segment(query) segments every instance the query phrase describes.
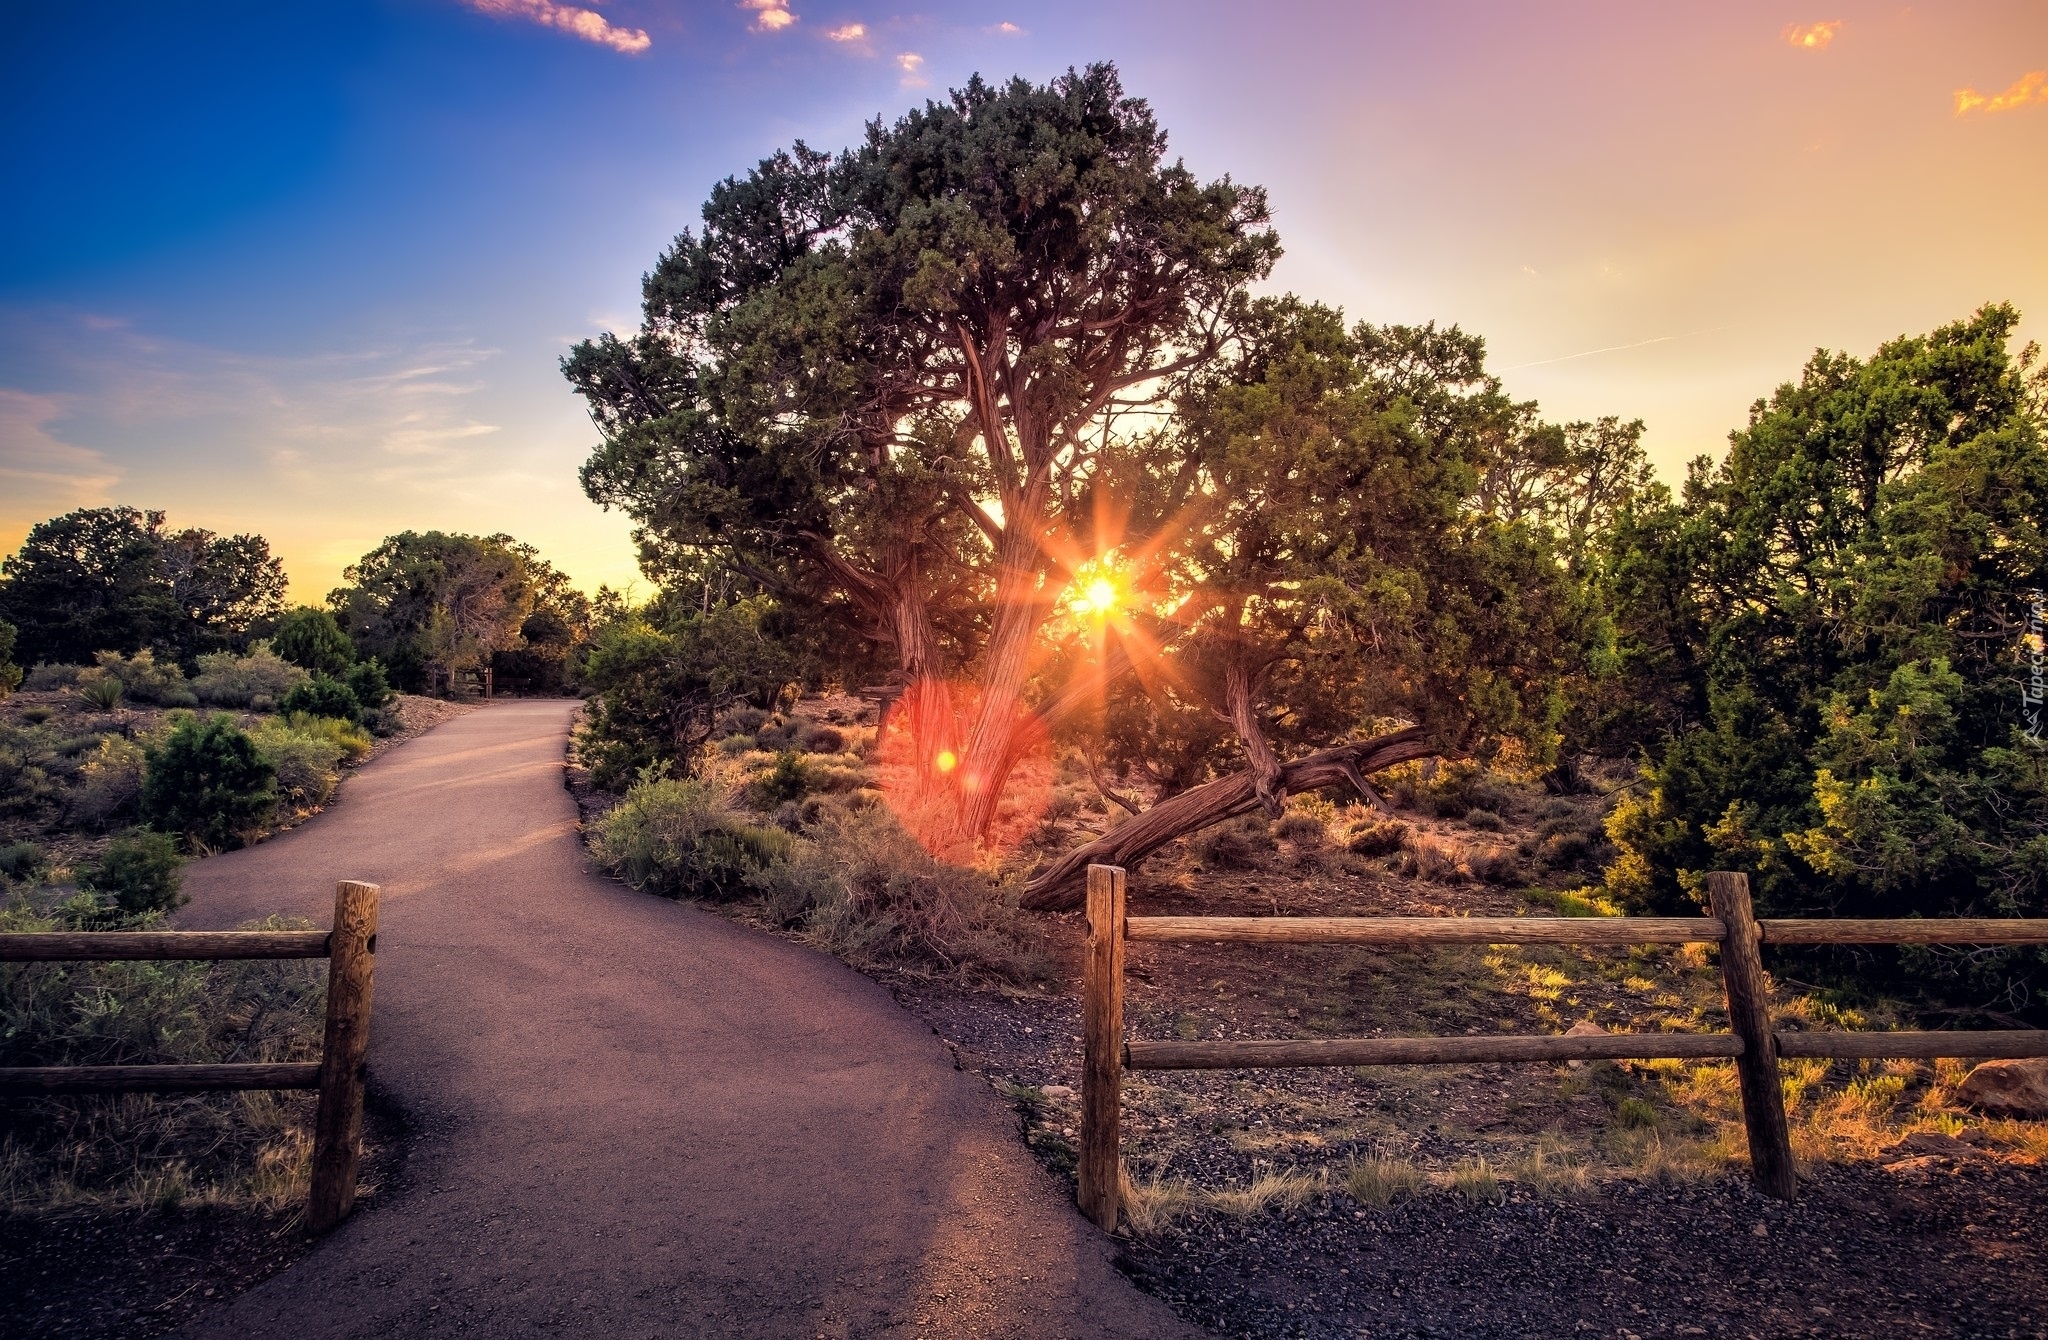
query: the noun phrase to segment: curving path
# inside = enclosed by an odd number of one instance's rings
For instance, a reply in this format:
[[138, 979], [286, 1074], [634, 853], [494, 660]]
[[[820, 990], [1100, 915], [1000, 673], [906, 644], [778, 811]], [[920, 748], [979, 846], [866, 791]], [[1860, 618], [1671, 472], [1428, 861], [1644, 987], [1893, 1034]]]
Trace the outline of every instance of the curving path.
[[330, 811], [281, 839], [190, 866], [183, 926], [220, 927], [279, 911], [327, 921], [337, 878], [369, 879], [383, 886], [371, 1053], [373, 1100], [397, 1105], [417, 1128], [401, 1187], [376, 1199], [293, 1267], [201, 1319], [187, 1335], [285, 1337], [582, 1336], [1196, 1336], [1112, 1269], [1109, 1249], [1022, 1148], [993, 1093], [954, 1066], [941, 1042], [873, 983], [825, 957], [676, 904], [630, 892], [588, 871], [560, 771], [571, 702], [500, 703], [454, 720], [362, 768]]

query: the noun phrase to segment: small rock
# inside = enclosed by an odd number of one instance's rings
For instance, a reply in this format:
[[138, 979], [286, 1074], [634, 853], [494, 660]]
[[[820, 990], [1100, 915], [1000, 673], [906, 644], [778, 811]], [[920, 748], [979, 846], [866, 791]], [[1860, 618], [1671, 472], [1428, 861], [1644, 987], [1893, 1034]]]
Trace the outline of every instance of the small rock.
[[[1604, 1036], [1607, 1032], [1601, 1025], [1589, 1020], [1582, 1020], [1566, 1030], [1564, 1037], [1590, 1036]], [[1570, 1060], [1566, 1063], [1570, 1069], [1582, 1069], [1587, 1063], [1582, 1060]]]
[[1889, 1153], [1910, 1156], [1957, 1159], [1982, 1157], [1977, 1148], [1958, 1139], [1935, 1131], [1921, 1131], [1909, 1135], [1892, 1147]]
[[1076, 1091], [1070, 1086], [1058, 1084], [1043, 1085], [1040, 1092], [1049, 1100], [1063, 1100], [1072, 1098]]
[[1961, 1101], [1990, 1115], [2026, 1119], [2048, 1117], [2048, 1058], [1987, 1061], [1976, 1066], [1958, 1088], [1957, 1095]]

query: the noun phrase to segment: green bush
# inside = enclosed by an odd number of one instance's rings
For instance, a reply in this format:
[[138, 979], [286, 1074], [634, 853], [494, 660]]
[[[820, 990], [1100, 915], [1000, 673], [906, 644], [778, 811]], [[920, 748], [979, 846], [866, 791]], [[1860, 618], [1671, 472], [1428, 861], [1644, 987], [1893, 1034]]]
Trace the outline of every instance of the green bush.
[[96, 653], [96, 669], [101, 677], [111, 677], [119, 681], [131, 700], [169, 707], [195, 707], [198, 701], [176, 663], [159, 663], [150, 650], [145, 649], [128, 658], [113, 650]]
[[311, 678], [307, 672], [275, 655], [267, 642], [257, 641], [243, 657], [226, 651], [198, 657], [199, 674], [191, 681], [190, 688], [202, 703], [228, 707], [244, 707], [259, 711], [271, 711], [291, 689]]
[[137, 921], [174, 909], [184, 901], [181, 892], [181, 862], [175, 839], [167, 834], [140, 830], [114, 838], [97, 864], [80, 873], [80, 886], [112, 903], [124, 920]]
[[316, 607], [301, 606], [284, 615], [270, 641], [271, 648], [279, 657], [318, 676], [340, 677], [355, 661], [355, 650], [332, 613]]
[[93, 752], [82, 764], [77, 782], [68, 795], [67, 811], [71, 819], [89, 828], [103, 829], [135, 813], [139, 804], [146, 763], [146, 751], [139, 745], [117, 734], [104, 735]]
[[747, 822], [714, 787], [697, 779], [665, 779], [640, 783], [630, 789], [624, 802], [598, 821], [591, 846], [599, 862], [636, 888], [672, 897], [726, 902], [747, 893], [749, 876], [787, 855], [791, 838], [780, 830]]
[[350, 666], [338, 676], [365, 711], [374, 711], [389, 702], [393, 695], [384, 666], [375, 658], [367, 658]]
[[107, 674], [96, 674], [88, 678], [81, 679], [76, 690], [78, 697], [89, 705], [101, 711], [111, 712], [121, 705], [126, 687], [118, 677]]
[[1346, 845], [1351, 852], [1364, 856], [1385, 856], [1401, 849], [1410, 831], [1409, 825], [1397, 819], [1371, 819], [1353, 827], [1347, 836]]
[[778, 756], [773, 770], [752, 785], [753, 798], [760, 809], [771, 809], [786, 802], [800, 800], [813, 789], [813, 778], [809, 767], [797, 752], [785, 751]]
[[184, 719], [161, 745], [149, 752], [141, 799], [142, 815], [153, 828], [181, 836], [196, 846], [215, 851], [242, 845], [244, 834], [258, 826], [272, 812], [277, 800], [274, 769], [253, 741], [226, 716]]
[[296, 733], [321, 739], [333, 744], [340, 752], [341, 760], [351, 764], [360, 762], [369, 755], [374, 743], [370, 733], [362, 727], [339, 719], [292, 712], [282, 719], [282, 723]]
[[288, 714], [304, 714], [353, 722], [359, 718], [362, 706], [353, 691], [343, 682], [323, 675], [316, 675], [310, 680], [293, 687], [278, 702], [279, 711]]
[[[297, 729], [289, 720], [272, 718], [262, 722], [248, 735], [265, 761], [271, 766], [280, 795], [295, 807], [315, 806], [326, 802], [338, 781], [342, 746], [318, 731]], [[300, 718], [307, 721], [326, 718]]]

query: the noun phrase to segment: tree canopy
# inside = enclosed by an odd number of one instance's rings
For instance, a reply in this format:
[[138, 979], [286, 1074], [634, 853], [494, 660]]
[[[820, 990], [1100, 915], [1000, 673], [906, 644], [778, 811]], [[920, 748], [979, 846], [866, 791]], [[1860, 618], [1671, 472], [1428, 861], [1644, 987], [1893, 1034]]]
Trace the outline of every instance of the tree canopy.
[[35, 525], [17, 552], [0, 564], [0, 614], [17, 627], [21, 662], [87, 663], [96, 652], [153, 650], [162, 658], [189, 662], [204, 652], [243, 648], [282, 613], [286, 576], [261, 535], [219, 536], [201, 529], [166, 530], [164, 512], [113, 507], [78, 510]]
[[[1021, 745], [1025, 693], [1042, 627], [1071, 570], [1072, 505], [1094, 469], [1116, 411], [1157, 400], [1167, 381], [1214, 358], [1249, 286], [1279, 254], [1261, 191], [1224, 180], [1205, 183], [1165, 156], [1165, 138], [1144, 101], [1125, 96], [1114, 68], [1103, 64], [1040, 85], [973, 82], [890, 125], [872, 123], [863, 144], [831, 156], [798, 144], [712, 191], [700, 234], [683, 233], [644, 282], [645, 321], [637, 336], [583, 342], [564, 361], [564, 372], [587, 400], [604, 440], [583, 469], [586, 491], [638, 520], [646, 545], [704, 555], [769, 593], [852, 608], [872, 637], [894, 648], [921, 772], [956, 795], [962, 827], [979, 832]], [[939, 759], [959, 759], [958, 771], [938, 777]]]
[[1820, 350], [1796, 382], [1757, 402], [1720, 464], [1696, 461], [1681, 495], [1623, 519], [1611, 542], [1620, 652], [1650, 671], [1635, 682], [1669, 735], [1654, 751], [1644, 791], [1624, 804], [1611, 825], [1624, 853], [1609, 882], [1637, 906], [1671, 908], [1694, 898], [1707, 868], [1751, 871], [1761, 907], [1786, 915], [1826, 911], [1849, 915], [2041, 913], [2048, 862], [2048, 765], [2025, 685], [2041, 628], [2028, 622], [2048, 573], [2048, 448], [2036, 351], [2009, 352], [2018, 313], [2000, 304], [1926, 335], [1889, 341], [1867, 360]]

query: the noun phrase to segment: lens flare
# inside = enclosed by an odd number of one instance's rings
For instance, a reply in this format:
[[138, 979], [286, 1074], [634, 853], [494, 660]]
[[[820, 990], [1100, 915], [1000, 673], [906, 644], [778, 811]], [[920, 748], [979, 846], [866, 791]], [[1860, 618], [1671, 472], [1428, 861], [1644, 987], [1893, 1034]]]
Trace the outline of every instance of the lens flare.
[[936, 768], [942, 773], [949, 773], [954, 770], [958, 762], [957, 756], [950, 750], [943, 750], [938, 753], [934, 761]]
[[1098, 577], [1089, 583], [1079, 603], [1082, 610], [1098, 614], [1106, 614], [1114, 610], [1119, 601], [1119, 594], [1115, 584], [1106, 578]]

